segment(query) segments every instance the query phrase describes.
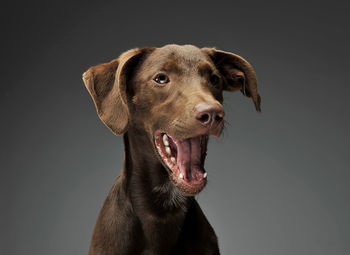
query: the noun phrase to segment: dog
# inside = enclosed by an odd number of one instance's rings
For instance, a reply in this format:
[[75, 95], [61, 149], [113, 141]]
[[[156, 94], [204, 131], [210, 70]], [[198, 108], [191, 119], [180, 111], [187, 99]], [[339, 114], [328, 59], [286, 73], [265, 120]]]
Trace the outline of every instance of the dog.
[[207, 182], [207, 173], [204, 168], [209, 134], [219, 138], [224, 126], [223, 91], [241, 91], [244, 96], [251, 98], [257, 111], [261, 111], [256, 75], [251, 65], [243, 58], [235, 54], [211, 48], [200, 48], [190, 45], [176, 45], [172, 44], [159, 48], [146, 47], [129, 50], [110, 62], [91, 67], [83, 75], [83, 81], [94, 102], [98, 114], [103, 123], [116, 135], [123, 135], [124, 149], [124, 161], [122, 173], [116, 180], [109, 193], [99, 214], [92, 236], [89, 255], [164, 254], [220, 254], [216, 234], [201, 209], [194, 197], [204, 188]]

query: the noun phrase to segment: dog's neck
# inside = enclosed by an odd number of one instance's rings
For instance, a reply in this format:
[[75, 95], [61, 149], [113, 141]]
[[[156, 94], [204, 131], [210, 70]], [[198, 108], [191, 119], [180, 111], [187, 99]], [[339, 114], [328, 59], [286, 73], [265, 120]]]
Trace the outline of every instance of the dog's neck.
[[[150, 139], [146, 132], [137, 128], [130, 127], [123, 137], [124, 141], [124, 149], [125, 153], [124, 158], [124, 165], [123, 174], [125, 177], [125, 187], [130, 195], [135, 210], [139, 210], [142, 205], [141, 211], [145, 209], [150, 211], [164, 214], [179, 211], [185, 212], [193, 198], [182, 195], [171, 182], [167, 171], [157, 156]], [[149, 208], [145, 208], [146, 204]]]

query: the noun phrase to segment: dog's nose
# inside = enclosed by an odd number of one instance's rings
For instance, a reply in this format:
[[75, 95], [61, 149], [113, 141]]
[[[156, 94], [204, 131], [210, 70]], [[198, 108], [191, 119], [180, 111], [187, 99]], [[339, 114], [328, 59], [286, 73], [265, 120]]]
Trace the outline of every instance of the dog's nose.
[[218, 104], [199, 103], [194, 107], [195, 115], [196, 119], [201, 122], [201, 124], [207, 127], [213, 126], [216, 124], [220, 123], [223, 119], [224, 115], [224, 111], [223, 107], [219, 104]]

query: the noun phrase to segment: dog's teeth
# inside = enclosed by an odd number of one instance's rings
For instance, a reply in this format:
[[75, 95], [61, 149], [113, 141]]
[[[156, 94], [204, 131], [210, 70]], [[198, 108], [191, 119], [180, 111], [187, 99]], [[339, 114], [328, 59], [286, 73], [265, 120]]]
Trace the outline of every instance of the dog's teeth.
[[166, 146], [165, 149], [168, 155], [171, 155], [171, 152], [170, 147]]
[[182, 179], [184, 178], [183, 173], [179, 173], [181, 174], [179, 176], [181, 180]]
[[205, 172], [203, 176], [205, 179], [207, 176], [207, 172]]
[[175, 157], [171, 157], [171, 160], [174, 164], [176, 161]]
[[169, 146], [168, 136], [165, 134], [163, 136], [163, 142], [165, 146]]

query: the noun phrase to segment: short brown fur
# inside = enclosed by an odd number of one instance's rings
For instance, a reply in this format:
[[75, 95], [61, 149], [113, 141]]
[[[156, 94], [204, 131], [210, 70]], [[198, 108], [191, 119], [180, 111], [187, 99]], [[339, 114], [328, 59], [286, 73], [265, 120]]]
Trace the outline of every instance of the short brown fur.
[[[216, 235], [193, 196], [189, 196], [174, 186], [164, 165], [154, 146], [154, 132], [159, 129], [168, 131], [175, 136], [184, 139], [204, 134], [219, 136], [223, 128], [221, 119], [209, 126], [202, 125], [195, 116], [200, 104], [211, 105], [222, 110], [223, 90], [233, 91], [240, 90], [246, 96], [252, 98], [257, 111], [260, 111], [260, 97], [257, 90], [256, 74], [248, 62], [235, 54], [210, 48], [201, 49], [190, 45], [167, 45], [161, 48], [144, 48], [129, 50], [113, 61], [92, 67], [84, 73], [83, 80], [94, 101], [99, 117], [112, 132], [118, 135], [123, 134], [125, 155], [123, 170], [111, 189], [100, 212], [92, 237], [89, 255], [156, 254], [220, 254]], [[155, 83], [154, 76], [160, 72], [166, 72], [172, 82], [165, 85]], [[213, 79], [212, 74], [218, 75], [219, 80]]]

